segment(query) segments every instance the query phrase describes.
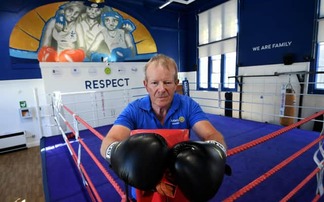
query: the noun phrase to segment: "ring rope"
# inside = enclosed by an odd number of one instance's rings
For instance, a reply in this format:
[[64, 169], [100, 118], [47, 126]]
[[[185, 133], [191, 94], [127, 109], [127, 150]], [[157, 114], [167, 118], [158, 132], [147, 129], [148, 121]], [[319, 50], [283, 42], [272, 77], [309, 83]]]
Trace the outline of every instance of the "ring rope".
[[[69, 140], [68, 139], [64, 131], [60, 125], [56, 117], [54, 117], [54, 121], [57, 123], [58, 127], [61, 132], [62, 135], [65, 142]], [[71, 155], [73, 155], [72, 150], [71, 152], [71, 148], [67, 147]]]
[[[116, 191], [120, 196], [123, 202], [126, 198], [125, 194], [114, 179], [113, 178], [102, 165], [93, 153], [89, 153], [90, 150], [85, 144], [80, 137], [78, 139], [76, 138], [79, 143], [88, 148], [86, 149], [90, 156], [101, 171], [107, 179], [115, 189]], [[102, 140], [103, 139], [103, 135], [101, 135], [98, 131], [93, 128], [86, 122], [77, 115], [71, 110], [60, 102], [56, 102], [58, 103], [57, 105], [64, 108], [66, 110], [73, 116], [73, 120], [77, 120], [81, 123], [100, 139]], [[75, 136], [75, 138], [79, 136], [71, 125], [63, 116], [56, 107], [54, 107], [64, 122]], [[76, 157], [77, 156], [72, 147], [68, 147], [72, 156], [76, 163], [76, 165], [78, 165]], [[93, 202], [94, 200], [95, 202], [94, 198], [89, 190], [88, 191]], [[67, 145], [71, 145], [70, 144], [67, 139], [66, 134], [64, 139], [68, 142]], [[84, 168], [82, 167], [83, 172], [86, 172]], [[81, 172], [81, 176], [83, 179], [83, 176]], [[95, 189], [94, 185], [92, 189]], [[61, 131], [65, 134], [63, 130]], [[98, 200], [102, 201], [101, 199]], [[72, 149], [73, 151], [70, 150]], [[99, 195], [98, 196], [100, 199]]]
[[247, 185], [236, 192], [230, 196], [226, 199], [223, 201], [226, 202], [233, 201], [240, 197], [265, 180], [281, 169], [285, 166], [292, 162], [295, 159], [308, 150], [312, 147], [319, 142], [324, 139], [324, 136], [320, 136], [320, 137], [316, 139], [312, 142], [303, 148], [286, 159], [268, 171], [262, 175], [251, 182]]
[[[96, 201], [101, 202], [102, 200], [99, 195], [95, 189], [93, 184], [91, 180], [87, 174], [85, 169], [84, 168], [82, 164], [78, 164], [78, 161], [77, 156], [71, 144], [68, 140], [65, 133], [59, 123], [57, 119], [55, 117], [55, 121], [56, 121], [61, 132], [67, 145], [68, 149], [70, 152], [71, 156], [79, 170], [82, 178], [85, 177], [86, 179], [89, 183], [89, 185], [90, 186], [85, 186], [87, 190], [92, 201]], [[94, 187], [94, 191], [91, 190], [90, 188], [92, 188], [93, 189]]]
[[316, 194], [316, 195], [312, 201], [312, 202], [316, 202], [319, 201], [319, 200], [321, 196], [318, 194]]
[[287, 201], [293, 197], [293, 195], [294, 195], [303, 187], [320, 171], [320, 167], [319, 169], [318, 167], [313, 171], [301, 182], [283, 198], [279, 201], [282, 202], [283, 202]]
[[[94, 201], [102, 201], [102, 200], [96, 190], [96, 189], [91, 180], [87, 174], [83, 166], [80, 161], [81, 161], [80, 157], [80, 153], [79, 151], [78, 156], [73, 149], [73, 148], [69, 141], [65, 138], [69, 149], [72, 154], [72, 157], [77, 167], [79, 168], [82, 179], [85, 186], [93, 202]], [[75, 135], [75, 131], [74, 130], [69, 123], [65, 120], [64, 122], [75, 136], [77, 137], [77, 135]], [[89, 181], [89, 183], [90, 189], [87, 185]], [[83, 176], [86, 175], [86, 177]], [[82, 166], [82, 170], [81, 168]], [[85, 178], [87, 179], [84, 179]]]
[[[102, 200], [90, 178], [82, 164], [80, 164], [79, 167], [82, 173], [87, 181], [85, 181], [89, 184], [90, 190], [87, 185], [86, 188], [87, 188], [89, 193], [94, 193], [90, 195], [92, 199], [92, 201], [95, 201], [102, 202]], [[73, 154], [72, 156], [77, 166], [78, 162], [78, 161], [76, 157], [77, 155], [74, 150], [72, 150]], [[73, 146], [69, 143], [68, 142], [69, 147], [71, 147]], [[94, 196], [92, 195], [94, 194]]]
[[[95, 156], [83, 141], [84, 140], [80, 140], [80, 142], [84, 148], [89, 154], [90, 156], [93, 160], [95, 159], [97, 160]], [[102, 171], [105, 176], [109, 181], [113, 181], [113, 179], [101, 164], [98, 165], [98, 166], [100, 170], [105, 170], [103, 171]], [[121, 196], [122, 200], [126, 198], [124, 193], [120, 187], [116, 187], [113, 185], [115, 189], [118, 193]]]
[[73, 113], [73, 111], [69, 109], [69, 108], [64, 105], [62, 105], [64, 109], [65, 109], [73, 116], [74, 114], [74, 117], [88, 129], [93, 133], [101, 140], [103, 140], [104, 136], [101, 134], [96, 130], [92, 127], [90, 125], [77, 115]]
[[[319, 169], [319, 172], [317, 174], [317, 193], [321, 196], [322, 196], [324, 192], [323, 182], [323, 178], [324, 172], [323, 167], [324, 159], [323, 161], [324, 155], [323, 142], [320, 142], [319, 145], [319, 149], [314, 153], [313, 158], [313, 159], [317, 165]], [[324, 135], [324, 131], [322, 130], [321, 134], [322, 136]], [[321, 161], [319, 157], [319, 153], [322, 160]]]
[[[122, 201], [126, 199], [125, 193], [123, 191], [117, 183], [113, 178], [107, 171], [100, 162], [97, 158], [86, 145], [81, 138], [79, 138], [79, 142], [84, 146], [84, 148], [88, 153], [92, 159], [107, 179], [115, 189], [122, 199]], [[62, 105], [64, 109], [66, 109], [75, 119], [81, 123], [101, 140], [103, 139], [103, 135], [89, 125], [89, 124], [67, 107], [64, 105]], [[73, 134], [75, 134], [75, 132], [74, 130], [69, 123], [70, 122], [65, 121], [66, 125], [69, 127]]]
[[324, 114], [324, 110], [318, 112], [295, 123], [291, 125], [285, 127], [281, 129], [271, 133], [267, 135], [249, 142], [231, 149], [227, 151], [227, 156], [230, 156], [238, 153], [253, 147], [257, 145], [265, 142], [282, 134], [305, 123], [323, 114]]

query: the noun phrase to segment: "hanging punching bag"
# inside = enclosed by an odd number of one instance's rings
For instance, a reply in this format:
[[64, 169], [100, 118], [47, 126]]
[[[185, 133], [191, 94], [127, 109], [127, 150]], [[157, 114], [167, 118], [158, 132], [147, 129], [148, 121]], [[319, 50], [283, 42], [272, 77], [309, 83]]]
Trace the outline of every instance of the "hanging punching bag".
[[283, 99], [282, 100], [282, 111], [280, 119], [280, 124], [284, 126], [287, 126], [293, 124], [295, 120], [294, 115], [295, 117], [295, 105], [296, 101], [295, 92], [290, 83], [288, 83], [285, 88], [282, 95]]

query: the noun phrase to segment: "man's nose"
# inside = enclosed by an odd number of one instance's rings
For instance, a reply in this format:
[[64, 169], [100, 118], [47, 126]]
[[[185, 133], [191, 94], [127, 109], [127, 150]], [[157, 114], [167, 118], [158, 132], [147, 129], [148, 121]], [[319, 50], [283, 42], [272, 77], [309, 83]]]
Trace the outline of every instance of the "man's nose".
[[162, 81], [160, 84], [159, 82], [158, 89], [160, 91], [164, 91], [165, 89], [165, 85]]

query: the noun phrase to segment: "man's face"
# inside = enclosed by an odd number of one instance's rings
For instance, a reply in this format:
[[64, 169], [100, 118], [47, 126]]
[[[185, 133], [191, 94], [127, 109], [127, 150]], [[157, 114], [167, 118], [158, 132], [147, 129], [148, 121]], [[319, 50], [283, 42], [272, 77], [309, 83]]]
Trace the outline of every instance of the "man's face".
[[178, 83], [179, 82], [174, 80], [175, 70], [171, 68], [170, 69], [170, 70], [159, 65], [155, 62], [148, 66], [146, 74], [147, 76], [147, 80], [144, 80], [144, 85], [149, 95], [153, 106], [162, 107], [168, 107], [171, 103]]

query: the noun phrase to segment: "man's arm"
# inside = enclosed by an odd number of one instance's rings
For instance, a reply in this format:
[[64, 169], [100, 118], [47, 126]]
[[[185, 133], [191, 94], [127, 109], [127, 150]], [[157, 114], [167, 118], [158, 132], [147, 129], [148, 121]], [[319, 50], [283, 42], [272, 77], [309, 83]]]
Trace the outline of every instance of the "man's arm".
[[193, 131], [204, 141], [210, 140], [214, 140], [220, 143], [226, 147], [226, 144], [223, 135], [207, 120], [203, 120], [198, 122], [193, 126]]
[[127, 127], [120, 125], [113, 125], [106, 136], [103, 140], [101, 145], [100, 152], [102, 156], [102, 157], [106, 158], [106, 151], [109, 145], [114, 142], [119, 141], [121, 141], [129, 137], [130, 133], [130, 129], [127, 128]]

